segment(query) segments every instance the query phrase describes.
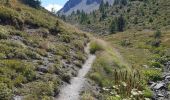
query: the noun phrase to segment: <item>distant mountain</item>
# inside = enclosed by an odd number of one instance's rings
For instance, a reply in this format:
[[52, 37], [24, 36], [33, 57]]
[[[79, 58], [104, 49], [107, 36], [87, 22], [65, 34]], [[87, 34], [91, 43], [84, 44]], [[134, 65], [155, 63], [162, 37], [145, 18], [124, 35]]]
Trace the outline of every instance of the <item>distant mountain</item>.
[[[102, 1], [102, 0], [69, 0], [64, 6], [58, 13], [61, 15], [69, 15], [74, 11], [78, 11], [76, 10], [83, 11], [86, 13], [89, 13], [95, 10], [98, 10], [100, 5]], [[114, 0], [103, 0], [106, 4], [107, 1], [111, 6], [114, 2]]]

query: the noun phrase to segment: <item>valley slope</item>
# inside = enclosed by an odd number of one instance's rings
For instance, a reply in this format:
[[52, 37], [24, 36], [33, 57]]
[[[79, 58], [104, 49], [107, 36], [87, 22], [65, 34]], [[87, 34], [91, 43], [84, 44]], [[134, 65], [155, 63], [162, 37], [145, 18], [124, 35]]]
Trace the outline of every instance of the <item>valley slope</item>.
[[[97, 88], [93, 88], [85, 91], [82, 97], [86, 99], [83, 100], [88, 100], [92, 98], [96, 98], [100, 100], [121, 100], [126, 99], [130, 100], [149, 99], [153, 98], [157, 100], [161, 99], [160, 95], [164, 98], [169, 99], [166, 94], [170, 90], [168, 85], [164, 85], [165, 89], [165, 93], [161, 92], [156, 94], [156, 93], [152, 91], [159, 91], [160, 88], [155, 90], [154, 88], [149, 86], [159, 83], [162, 80], [164, 80], [163, 75], [165, 66], [169, 66], [166, 63], [170, 60], [170, 56], [169, 52], [170, 48], [170, 36], [169, 28], [170, 26], [169, 19], [170, 15], [169, 10], [170, 4], [169, 0], [115, 0], [115, 4], [111, 6], [106, 3], [101, 3], [98, 10], [96, 10], [90, 13], [83, 12], [73, 13], [69, 16], [61, 17], [65, 21], [75, 25], [81, 29], [95, 34], [93, 35], [98, 39], [94, 39], [91, 43], [91, 53], [97, 54], [97, 57], [90, 72], [87, 77], [89, 78], [89, 82], [92, 86], [96, 86]], [[95, 91], [95, 89], [99, 91], [99, 93]]]
[[69, 84], [71, 77], [76, 76], [78, 71], [86, 59], [86, 54], [83, 49], [89, 40], [88, 35], [81, 31], [75, 28], [59, 19], [54, 15], [38, 5], [40, 3], [34, 3], [32, 6], [29, 1], [21, 2], [23, 0], [11, 0], [7, 1], [5, 0], [1, 0], [0, 3], [0, 100], [10, 100], [17, 96], [21, 96], [23, 100], [51, 100], [58, 95], [60, 88], [62, 84]]

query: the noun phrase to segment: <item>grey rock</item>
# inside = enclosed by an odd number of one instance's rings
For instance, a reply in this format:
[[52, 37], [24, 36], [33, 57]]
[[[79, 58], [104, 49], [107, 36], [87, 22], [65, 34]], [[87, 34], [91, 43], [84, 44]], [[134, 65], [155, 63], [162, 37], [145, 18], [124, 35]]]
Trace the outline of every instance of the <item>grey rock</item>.
[[152, 90], [153, 88], [154, 90], [154, 87], [158, 84], [154, 83], [150, 86]]
[[164, 97], [164, 95], [163, 94], [159, 94], [156, 96], [160, 97]]
[[162, 82], [157, 84], [153, 87], [153, 89], [158, 90], [162, 88], [165, 88], [165, 83]]
[[43, 66], [41, 66], [36, 69], [41, 72], [46, 73], [48, 72], [48, 68]]

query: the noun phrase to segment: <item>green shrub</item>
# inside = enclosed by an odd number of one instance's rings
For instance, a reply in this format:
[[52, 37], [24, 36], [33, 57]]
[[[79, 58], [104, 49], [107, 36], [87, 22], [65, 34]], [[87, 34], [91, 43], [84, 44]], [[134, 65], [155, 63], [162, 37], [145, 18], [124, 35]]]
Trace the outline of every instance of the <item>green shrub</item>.
[[33, 65], [31, 63], [27, 63], [22, 61], [16, 60], [2, 60], [0, 63], [1, 65], [2, 63], [4, 68], [2, 69], [5, 69], [9, 71], [10, 72], [6, 74], [8, 74], [12, 76], [11, 74], [15, 73], [14, 74], [16, 75], [19, 74], [17, 75], [22, 75], [26, 80], [24, 81], [31, 81], [35, 79], [35, 74]]
[[170, 92], [170, 84], [168, 84], [168, 89]]
[[16, 13], [16, 11], [6, 7], [2, 7], [1, 5], [0, 10], [0, 15], [1, 23], [2, 21], [4, 25], [5, 24], [10, 25], [8, 24], [15, 26], [17, 28], [22, 29], [23, 27], [23, 22], [21, 18], [18, 13], [17, 11]]
[[155, 47], [159, 47], [161, 43], [162, 42], [158, 39], [153, 39], [155, 40], [151, 41], [151, 46]]
[[154, 67], [158, 68], [162, 68], [162, 65], [158, 62], [151, 62], [151, 66]]
[[23, 49], [17, 49], [12, 53], [14, 54], [13, 58], [23, 59], [27, 59], [29, 57], [25, 54], [25, 50]]
[[98, 51], [100, 51], [104, 49], [102, 45], [102, 43], [101, 45], [98, 41], [94, 41], [90, 43], [90, 53], [93, 54], [94, 54]]
[[120, 44], [122, 45], [120, 46], [127, 46], [131, 45], [131, 44], [130, 40], [122, 40]]
[[62, 77], [62, 78], [65, 82], [70, 83], [71, 77], [70, 75], [64, 74]]
[[147, 98], [149, 98], [153, 97], [153, 92], [151, 90], [151, 88], [150, 90], [147, 86], [143, 92], [143, 96]]
[[55, 87], [54, 89], [54, 83], [50, 81], [49, 82], [37, 81], [36, 82], [28, 83], [26, 87], [24, 88], [24, 92], [29, 93], [29, 94], [28, 98], [35, 97], [41, 98], [41, 99], [45, 96], [54, 96], [54, 91]]
[[13, 82], [15, 87], [20, 87], [21, 85], [21, 83], [25, 83], [26, 81], [26, 80], [23, 75], [20, 74], [17, 76], [16, 77], [14, 81], [15, 82]]
[[74, 47], [78, 49], [79, 50], [84, 50], [84, 42], [80, 40], [74, 40], [73, 43]]
[[105, 99], [107, 100], [121, 100], [121, 97], [110, 96]]
[[36, 74], [32, 69], [28, 68], [23, 71], [23, 76], [26, 77], [27, 81], [31, 81], [35, 80]]
[[0, 26], [0, 39], [7, 39], [9, 34], [8, 30], [2, 26]]
[[7, 39], [8, 35], [4, 33], [3, 34], [0, 30], [0, 39]]
[[154, 38], [160, 38], [162, 33], [160, 32], [162, 31], [158, 30], [154, 33]]
[[12, 90], [8, 88], [6, 84], [2, 83], [0, 83], [0, 99], [3, 100], [10, 100], [12, 97]]
[[2, 53], [0, 53], [0, 59], [2, 59], [6, 58], [6, 55]]
[[34, 52], [35, 51], [26, 50], [25, 53], [29, 58], [34, 59], [40, 59], [40, 55]]
[[40, 55], [45, 57], [49, 56], [48, 55], [45, 49], [38, 49], [40, 48], [36, 49], [36, 52]]
[[60, 40], [67, 43], [70, 43], [72, 39], [70, 35], [66, 34], [62, 34], [60, 37]]
[[83, 93], [82, 97], [81, 95], [81, 100], [95, 100], [90, 93], [85, 92], [86, 93]]
[[161, 80], [161, 71], [160, 70], [152, 69], [146, 69], [148, 70], [144, 70], [143, 72], [145, 76], [148, 81], [156, 81]]
[[99, 73], [95, 72], [93, 73], [91, 73], [89, 77], [91, 77], [89, 78], [93, 80], [100, 85], [102, 85], [102, 79]]
[[24, 37], [25, 36], [26, 38], [27, 34], [21, 31], [17, 30], [13, 30], [15, 29], [11, 30], [10, 31], [10, 35], [15, 35], [13, 36], [17, 35], [16, 36]]

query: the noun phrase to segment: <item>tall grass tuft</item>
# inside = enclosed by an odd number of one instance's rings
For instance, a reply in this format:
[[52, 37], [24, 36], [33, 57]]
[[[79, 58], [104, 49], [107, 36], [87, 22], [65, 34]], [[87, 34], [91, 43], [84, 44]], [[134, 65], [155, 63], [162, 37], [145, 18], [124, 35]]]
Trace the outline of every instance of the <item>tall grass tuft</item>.
[[90, 45], [90, 52], [91, 54], [95, 54], [97, 51], [101, 51], [104, 50], [104, 45], [101, 41], [97, 40], [95, 40], [91, 42]]

